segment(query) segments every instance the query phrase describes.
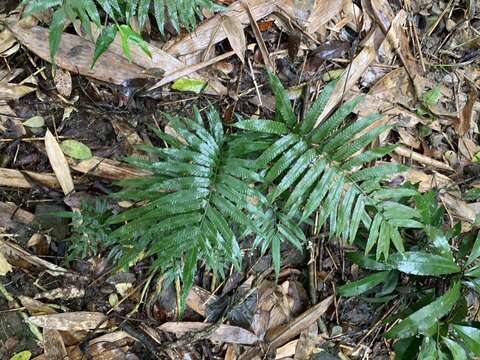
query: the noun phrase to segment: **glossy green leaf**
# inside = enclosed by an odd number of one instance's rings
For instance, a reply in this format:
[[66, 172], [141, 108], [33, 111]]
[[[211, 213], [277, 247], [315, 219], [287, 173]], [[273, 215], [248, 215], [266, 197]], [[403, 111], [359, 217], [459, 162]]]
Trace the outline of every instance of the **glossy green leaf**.
[[24, 18], [25, 17], [35, 14], [37, 14], [46, 10], [53, 8], [62, 4], [62, 0], [31, 0], [27, 2], [26, 1], [26, 6], [22, 14]]
[[137, 45], [145, 54], [151, 58], [152, 55], [147, 43], [143, 39], [139, 34], [134, 31], [130, 26], [126, 25], [118, 25], [118, 29], [121, 35], [122, 44], [122, 48], [129, 61], [131, 61], [131, 56], [130, 51], [128, 45], [128, 41], [131, 41]]
[[467, 354], [461, 345], [455, 341], [447, 337], [443, 337], [443, 341], [444, 343], [448, 348], [453, 358], [453, 360], [468, 360]]
[[435, 276], [449, 274], [454, 274], [460, 272], [459, 266], [451, 259], [441, 256], [419, 251], [415, 252], [406, 252], [402, 254], [393, 254], [387, 262], [394, 268], [405, 273], [424, 276]]
[[157, 25], [160, 32], [162, 34], [164, 33], [165, 19], [165, 5], [164, 0], [153, 0], [154, 2], [154, 14]]
[[383, 272], [379, 272], [365, 277], [359, 280], [343, 285], [337, 289], [340, 296], [350, 297], [359, 295], [373, 288], [386, 280], [390, 272], [388, 270]]
[[179, 20], [178, 15], [177, 4], [178, 4], [177, 0], [166, 0], [167, 10], [169, 15], [170, 21], [177, 33], [180, 32]]
[[326, 120], [321, 124], [318, 127], [314, 132], [312, 136], [312, 141], [315, 143], [319, 143], [325, 140], [344, 120], [353, 110], [364, 97], [359, 96], [352, 99], [343, 104]]
[[423, 339], [417, 359], [420, 360], [438, 360], [438, 354], [436, 341], [431, 337], [426, 337], [423, 338]]
[[49, 46], [50, 58], [53, 64], [54, 62], [54, 57], [58, 50], [66, 18], [65, 12], [62, 8], [58, 8], [53, 14], [49, 29]]
[[149, 9], [151, 0], [140, 0], [138, 6], [138, 20], [140, 28], [143, 29], [145, 25], [148, 14]]
[[327, 84], [323, 90], [320, 95], [308, 110], [303, 120], [300, 125], [300, 129], [299, 129], [302, 134], [306, 134], [310, 132], [313, 128], [318, 118], [323, 111], [335, 88], [338, 82], [339, 81], [332, 81]]
[[288, 127], [293, 128], [296, 123], [296, 117], [294, 113], [292, 105], [290, 101], [287, 93], [285, 89], [281, 83], [279, 78], [274, 74], [268, 71], [268, 77], [270, 85], [275, 96], [276, 109], [281, 115], [283, 120]]
[[458, 325], [454, 324], [453, 327], [456, 333], [462, 340], [470, 351], [476, 355], [480, 357], [480, 329], [470, 326]]
[[416, 311], [391, 328], [385, 335], [386, 339], [395, 338], [407, 338], [419, 334], [423, 334], [438, 322], [438, 320], [447, 314], [455, 304], [460, 296], [460, 282], [455, 282], [451, 288], [443, 295], [437, 298], [436, 300]]
[[94, 53], [92, 61], [92, 69], [96, 62], [101, 55], [107, 50], [110, 45], [114, 40], [117, 33], [117, 27], [114, 25], [110, 25], [102, 28], [102, 30], [96, 41]]
[[205, 88], [206, 86], [206, 82], [202, 80], [198, 79], [181, 78], [177, 80], [172, 84], [172, 89], [175, 90], [183, 92], [193, 92], [198, 94], [202, 92]]
[[94, 1], [92, 0], [83, 0], [83, 5], [89, 17], [94, 24], [99, 27], [101, 26], [100, 17], [99, 13], [98, 12], [97, 7]]
[[281, 263], [280, 242], [280, 240], [278, 236], [274, 236], [272, 240], [271, 250], [272, 252], [272, 261], [274, 270], [277, 278], [280, 272]]
[[471, 251], [468, 257], [466, 264], [466, 266], [468, 266], [474, 262], [474, 261], [480, 257], [480, 232], [478, 232], [477, 236]]
[[473, 188], [468, 190], [467, 190], [464, 195], [464, 199], [467, 201], [475, 201], [479, 199], [480, 199], [480, 188]]
[[260, 132], [281, 135], [288, 134], [289, 130], [285, 124], [280, 122], [269, 120], [259, 119], [261, 120], [244, 120], [240, 121], [235, 124], [236, 127], [241, 129]]

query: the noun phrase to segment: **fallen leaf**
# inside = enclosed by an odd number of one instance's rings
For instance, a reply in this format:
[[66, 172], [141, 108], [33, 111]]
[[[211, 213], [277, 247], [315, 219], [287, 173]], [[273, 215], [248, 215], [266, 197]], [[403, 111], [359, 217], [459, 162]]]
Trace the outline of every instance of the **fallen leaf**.
[[35, 88], [24, 85], [15, 84], [9, 83], [0, 83], [0, 100], [4, 101], [9, 100], [16, 100], [36, 90], [35, 89]]
[[221, 23], [225, 33], [232, 48], [235, 52], [241, 61], [244, 62], [244, 56], [246, 48], [246, 41], [244, 32], [242, 24], [237, 17], [232, 16], [224, 15]]
[[457, 123], [455, 125], [456, 130], [460, 136], [464, 136], [470, 129], [472, 123], [473, 111], [473, 107], [477, 99], [477, 93], [474, 86], [472, 86], [470, 91], [468, 95], [467, 101], [463, 108]]
[[23, 351], [13, 355], [10, 359], [11, 360], [28, 360], [30, 359], [32, 354], [31, 353], [30, 351]]
[[96, 329], [98, 327], [106, 327], [106, 321], [107, 317], [103, 314], [98, 312], [81, 312], [75, 312], [55, 314], [34, 316], [29, 317], [28, 321], [39, 327], [64, 331], [75, 331]]
[[43, 127], [45, 123], [44, 118], [40, 116], [36, 116], [32, 117], [23, 122], [23, 125], [28, 127], [35, 128]]
[[72, 139], [68, 139], [63, 141], [60, 146], [60, 147], [64, 154], [78, 160], [87, 160], [92, 158], [92, 153], [90, 149], [84, 144], [78, 141]]
[[10, 265], [5, 257], [1, 251], [0, 252], [0, 276], [5, 276], [7, 273], [12, 271], [13, 269], [11, 265]]
[[193, 92], [198, 94], [199, 93], [204, 89], [206, 84], [204, 80], [194, 79], [183, 78], [176, 80], [172, 85], [172, 89], [175, 90], [183, 92]]
[[65, 195], [68, 194], [74, 190], [74, 186], [69, 167], [66, 159], [59, 144], [49, 130], [47, 129], [45, 136], [45, 146], [48, 157], [53, 170], [58, 180]]
[[[108, 50], [98, 59], [94, 69], [91, 68], [91, 62], [94, 52], [95, 44], [79, 36], [67, 33], [61, 35], [60, 45], [55, 57], [55, 62], [57, 66], [71, 72], [82, 75], [92, 77], [105, 82], [120, 85], [126, 80], [136, 78], [149, 77], [142, 73], [143, 68], [134, 64], [128, 62], [128, 60]], [[7, 26], [14, 34], [17, 39], [28, 49], [41, 58], [46, 61], [50, 61], [49, 45], [48, 38], [48, 29], [37, 26], [27, 29], [23, 28], [14, 22], [8, 22]]]
[[58, 330], [50, 329], [46, 328], [43, 332], [44, 344], [44, 354], [47, 359], [52, 360], [63, 360], [68, 358], [67, 353], [64, 342], [60, 333]]
[[69, 98], [72, 92], [72, 78], [70, 72], [62, 69], [61, 68], [57, 68], [55, 72], [54, 81], [55, 86], [60, 95]]
[[[228, 325], [221, 325], [216, 329], [214, 330], [212, 334], [207, 337], [212, 341], [250, 345], [255, 344], [258, 340], [257, 336], [250, 332], [240, 327]], [[158, 327], [158, 329], [167, 332], [171, 332], [180, 335], [188, 332], [205, 330], [211, 324], [199, 322], [167, 322]]]
[[271, 59], [267, 48], [264, 41], [251, 7], [248, 2], [244, 1], [239, 1], [245, 8], [247, 12], [252, 28], [253, 32], [261, 53], [266, 68], [272, 72], [274, 71], [274, 65]]

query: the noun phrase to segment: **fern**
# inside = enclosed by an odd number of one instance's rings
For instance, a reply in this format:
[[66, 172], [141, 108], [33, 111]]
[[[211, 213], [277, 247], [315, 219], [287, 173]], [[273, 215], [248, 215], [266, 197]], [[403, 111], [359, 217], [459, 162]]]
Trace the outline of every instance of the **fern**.
[[[323, 92], [308, 111], [302, 121], [298, 122], [294, 110], [282, 85], [276, 76], [269, 74], [269, 80], [276, 99], [276, 111], [275, 120], [241, 120], [236, 123], [237, 128], [270, 135], [271, 143], [256, 159], [256, 168], [266, 170], [263, 187], [273, 187], [267, 196], [270, 206], [276, 205], [292, 219], [297, 216], [304, 222], [314, 213], [318, 213], [317, 226], [328, 224], [330, 236], [335, 236], [351, 244], [355, 239], [361, 223], [369, 230], [365, 253], [369, 253], [376, 245], [376, 258], [388, 258], [391, 242], [399, 252], [405, 251], [400, 231], [402, 227], [422, 227], [419, 212], [401, 202], [402, 198], [414, 195], [416, 191], [408, 189], [397, 190], [381, 185], [386, 176], [405, 170], [404, 165], [392, 164], [356, 169], [391, 152], [395, 146], [376, 147], [358, 154], [360, 150], [370, 145], [383, 132], [388, 129], [388, 125], [380, 125], [369, 131], [363, 131], [380, 119], [379, 115], [366, 116], [346, 126], [347, 117], [361, 100], [360, 96], [345, 103], [316, 129], [314, 125], [335, 88], [336, 83], [332, 82], [326, 86]], [[269, 242], [278, 247], [273, 239], [277, 237], [270, 232]], [[266, 237], [260, 233], [261, 239]], [[293, 235], [291, 241], [295, 242]]]
[[[215, 4], [210, 0], [153, 0], [153, 7], [152, 0], [134, 0], [130, 1], [112, 0], [23, 0], [22, 4], [26, 6], [22, 16], [27, 16], [50, 10], [54, 10], [49, 30], [49, 47], [52, 63], [59, 46], [60, 38], [67, 20], [72, 21], [80, 20], [81, 25], [86, 34], [93, 40], [91, 23], [95, 24], [102, 31], [97, 39], [92, 64], [92, 68], [100, 55], [106, 51], [118, 32], [121, 37], [123, 51], [127, 57], [131, 61], [129, 42], [132, 42], [140, 47], [147, 55], [151, 56], [147, 46], [140, 35], [128, 25], [133, 18], [137, 17], [140, 30], [144, 28], [149, 14], [152, 9], [159, 31], [164, 34], [165, 18], [167, 14], [170, 22], [176, 31], [180, 33], [180, 27], [184, 27], [191, 32], [195, 28], [197, 17], [203, 19], [202, 8], [211, 11], [220, 11], [224, 8]], [[103, 11], [115, 24], [103, 27], [101, 21], [99, 5]]]
[[251, 168], [251, 161], [236, 157], [243, 151], [243, 145], [229, 146], [229, 137], [224, 132], [218, 113], [213, 110], [207, 112], [208, 126], [204, 126], [203, 119], [196, 108], [194, 119], [171, 117], [166, 115], [172, 128], [179, 134], [179, 140], [157, 130], [158, 136], [168, 144], [168, 148], [161, 148], [142, 146], [141, 149], [157, 156], [161, 160], [154, 162], [133, 158], [127, 159], [131, 164], [152, 171], [154, 175], [147, 178], [126, 180], [120, 183], [126, 188], [123, 192], [116, 194], [117, 198], [147, 203], [111, 217], [108, 222], [112, 225], [121, 224], [111, 235], [112, 243], [117, 245], [115, 251], [120, 266], [127, 266], [141, 254], [155, 257], [153, 267], [168, 268], [176, 264], [181, 264], [182, 271], [177, 273], [183, 284], [182, 299], [184, 299], [193, 283], [197, 262], [201, 261], [216, 274], [223, 276], [225, 268], [233, 263], [239, 269], [241, 258], [241, 253], [235, 230], [246, 229], [255, 232], [255, 225], [250, 214], [255, 212], [253, 201], [261, 196], [250, 184], [257, 182], [260, 178]]

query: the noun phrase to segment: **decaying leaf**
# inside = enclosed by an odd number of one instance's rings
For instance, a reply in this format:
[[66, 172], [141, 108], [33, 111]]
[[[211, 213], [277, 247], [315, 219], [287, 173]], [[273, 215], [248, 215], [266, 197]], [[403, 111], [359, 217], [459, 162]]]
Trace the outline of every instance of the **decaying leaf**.
[[35, 88], [29, 86], [9, 83], [0, 83], [0, 100], [16, 100], [36, 90], [35, 89]]
[[[255, 344], [258, 340], [257, 336], [250, 332], [240, 327], [228, 325], [220, 325], [208, 338], [212, 341], [249, 345]], [[160, 326], [158, 329], [163, 331], [175, 333], [180, 335], [187, 332], [192, 332], [205, 330], [205, 329], [212, 324], [197, 322], [167, 322]]]
[[61, 95], [67, 98], [71, 96], [72, 90], [72, 78], [70, 72], [59, 68], [60, 69], [56, 69], [54, 80], [55, 86], [60, 95]]
[[10, 265], [5, 257], [1, 251], [0, 252], [0, 276], [5, 276], [7, 273], [12, 271], [13, 269], [11, 265]]
[[226, 15], [222, 17], [222, 21], [221, 23], [224, 31], [232, 48], [235, 52], [241, 61], [244, 62], [244, 56], [246, 48], [246, 41], [244, 32], [242, 24], [236, 17]]
[[45, 146], [48, 157], [53, 170], [58, 180], [65, 195], [68, 194], [74, 190], [74, 186], [68, 163], [64, 155], [60, 146], [55, 138], [47, 128], [45, 136]]
[[64, 154], [78, 160], [87, 160], [92, 158], [92, 153], [89, 147], [82, 143], [76, 140], [71, 139], [65, 140], [59, 145]]
[[[142, 72], [143, 68], [130, 63], [123, 57], [117, 55], [108, 50], [98, 59], [94, 69], [91, 68], [91, 63], [94, 50], [95, 44], [78, 36], [72, 34], [62, 33], [60, 43], [55, 58], [56, 65], [66, 70], [74, 73], [92, 77], [105, 82], [120, 85], [126, 80], [134, 78], [148, 77]], [[8, 26], [18, 40], [27, 48], [38, 56], [46, 61], [50, 61], [50, 57], [48, 37], [48, 29], [37, 26], [27, 29], [20, 26], [14, 22], [9, 22]]]
[[45, 328], [43, 332], [44, 342], [44, 353], [46, 358], [50, 360], [64, 360], [67, 356], [67, 351], [61, 335], [58, 330], [51, 329]]
[[459, 135], [463, 136], [468, 133], [471, 127], [472, 123], [473, 111], [473, 107], [477, 99], [477, 92], [473, 85], [468, 95], [467, 101], [462, 110], [458, 120], [455, 124], [455, 128]]
[[52, 329], [64, 331], [73, 331], [88, 330], [105, 327], [107, 325], [105, 321], [107, 317], [103, 314], [98, 312], [72, 312], [68, 313], [63, 313], [46, 315], [32, 316], [28, 318], [28, 321], [39, 327], [46, 329]]

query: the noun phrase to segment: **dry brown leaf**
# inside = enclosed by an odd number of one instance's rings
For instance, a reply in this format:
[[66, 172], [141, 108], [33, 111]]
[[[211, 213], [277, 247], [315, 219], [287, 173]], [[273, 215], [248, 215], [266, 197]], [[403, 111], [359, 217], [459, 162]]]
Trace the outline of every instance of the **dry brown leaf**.
[[403, 128], [398, 128], [397, 131], [400, 137], [402, 143], [406, 145], [415, 149], [419, 149], [421, 145], [420, 141], [414, 136], [409, 133], [408, 131]]
[[82, 173], [87, 173], [90, 175], [112, 180], [118, 180], [151, 175], [151, 172], [125, 165], [121, 162], [105, 158], [95, 157], [95, 156], [90, 159], [78, 161], [73, 159], [68, 160], [73, 169]]
[[433, 174], [426, 174], [425, 172], [417, 170], [411, 168], [406, 172], [405, 176], [406, 180], [414, 184], [419, 184], [419, 192], [425, 192], [431, 189], [436, 188], [450, 188], [454, 186], [454, 182], [448, 177], [444, 175], [437, 172], [433, 171]]
[[218, 297], [206, 290], [197, 286], [193, 286], [190, 290], [187, 296], [186, 301], [187, 306], [188, 306], [197, 313], [205, 317], [205, 311], [208, 303], [215, 301]]
[[[184, 36], [167, 48], [167, 52], [174, 56], [186, 56], [185, 62], [189, 64], [189, 59], [194, 58], [198, 52], [205, 49], [211, 44], [215, 44], [225, 39], [226, 35], [220, 25], [222, 16], [231, 16], [236, 17], [243, 27], [249, 26], [250, 22], [249, 16], [241, 1], [236, 1], [228, 7], [220, 14], [215, 15], [198, 26], [193, 33]], [[272, 13], [283, 1], [263, 0], [249, 0], [248, 3], [255, 20], [260, 19]]]
[[403, 9], [397, 12], [395, 16], [390, 4], [387, 0], [371, 0], [371, 6], [375, 18], [386, 36], [392, 49], [396, 51], [401, 61], [405, 67], [410, 77], [414, 83], [416, 92], [419, 97], [422, 93], [424, 84], [416, 79], [422, 74], [422, 72], [410, 50], [409, 42], [403, 27], [408, 15]]
[[318, 327], [316, 323], [314, 323], [308, 328], [302, 331], [295, 351], [294, 360], [309, 360], [312, 356], [316, 348], [317, 341], [318, 337]]
[[[97, 61], [94, 68], [91, 68], [91, 63], [94, 51], [95, 44], [79, 36], [67, 33], [62, 33], [60, 44], [55, 59], [56, 65], [68, 71], [95, 78], [102, 81], [119, 85], [130, 79], [137, 78], [149, 78], [142, 72], [143, 68], [129, 62], [123, 57], [117, 55], [108, 49]], [[16, 22], [8, 22], [8, 27], [14, 34], [17, 39], [27, 48], [45, 61], [50, 61], [50, 56], [48, 42], [48, 29], [37, 26], [27, 29], [20, 27]]]
[[247, 1], [240, 1], [245, 8], [247, 12], [252, 28], [255, 37], [261, 53], [263, 61], [267, 69], [273, 72], [274, 70], [274, 66], [270, 57], [268, 50], [266, 46], [254, 15], [253, 14], [250, 6]]
[[[17, 263], [23, 267], [27, 268], [31, 267], [38, 271], [39, 270], [44, 271], [49, 274], [53, 276], [58, 276], [73, 275], [68, 270], [31, 254], [23, 249], [19, 246], [11, 242], [0, 239], [0, 250], [5, 256], [11, 264], [15, 265]], [[0, 208], [0, 217], [2, 216], [1, 207]], [[23, 211], [18, 209], [17, 214], [19, 211]], [[32, 216], [32, 222], [33, 220], [33, 214]]]
[[231, 51], [200, 63], [194, 65], [186, 66], [171, 73], [166, 74], [161, 80], [148, 89], [150, 91], [156, 88], [172, 82], [183, 77], [187, 76], [192, 77], [196, 71], [198, 71], [209, 66], [227, 58], [235, 54], [235, 51]]
[[235, 348], [235, 346], [231, 344], [228, 344], [224, 359], [225, 360], [236, 360], [237, 358]]
[[284, 345], [280, 347], [276, 350], [276, 354], [275, 359], [282, 359], [295, 356], [297, 346], [300, 340], [296, 339], [291, 341]]
[[246, 41], [244, 32], [242, 24], [237, 17], [225, 15], [222, 18], [221, 24], [231, 46], [241, 61], [244, 63], [244, 59], [246, 47]]
[[364, 47], [348, 67], [348, 71], [344, 71], [336, 86], [335, 90], [329, 100], [323, 111], [317, 120], [315, 126], [318, 126], [332, 111], [342, 99], [345, 93], [351, 89], [351, 88], [357, 81], [368, 67], [376, 58], [376, 50], [377, 46], [374, 41], [376, 37], [384, 37], [381, 31], [378, 27], [365, 42]]
[[[221, 325], [208, 337], [211, 341], [249, 345], [255, 344], [258, 340], [257, 336], [250, 332], [240, 327], [228, 325]], [[193, 332], [205, 330], [211, 324], [199, 322], [168, 322], [161, 325], [158, 329], [167, 332], [171, 332], [180, 335], [189, 332]]]
[[424, 155], [420, 154], [405, 147], [401, 145], [395, 148], [394, 152], [399, 155], [406, 158], [408, 162], [408, 160], [412, 160], [420, 163], [429, 167], [432, 167], [443, 170], [453, 171], [453, 169], [447, 164]]
[[459, 135], [463, 136], [468, 133], [471, 127], [473, 115], [473, 107], [477, 99], [477, 93], [476, 88], [472, 86], [468, 95], [467, 101], [463, 108], [457, 123], [455, 124], [455, 128]]
[[[269, 342], [269, 349], [274, 350], [285, 344], [299, 335], [304, 330], [310, 327], [319, 317], [325, 313], [333, 302], [333, 295], [326, 298], [322, 301], [309, 309], [296, 318], [291, 321], [287, 324], [271, 330], [266, 335], [265, 340]], [[261, 353], [261, 349], [258, 347], [253, 347], [240, 356], [239, 360], [249, 360]]]
[[103, 314], [98, 312], [75, 312], [55, 314], [32, 316], [28, 318], [28, 321], [37, 326], [47, 329], [52, 329], [66, 331], [75, 331], [96, 329], [97, 327], [102, 328], [106, 327], [106, 321], [107, 317]]
[[[0, 168], [0, 186], [12, 187], [21, 188], [31, 188], [32, 184], [30, 178], [41, 185], [56, 189], [60, 188], [58, 181], [54, 174], [32, 172], [30, 171], [21, 171], [13, 169]], [[24, 176], [27, 175], [28, 177]]]
[[77, 298], [81, 298], [85, 296], [85, 290], [77, 287], [73, 285], [69, 285], [61, 288], [57, 288], [39, 293], [34, 296], [34, 299], [47, 299], [52, 301], [57, 299], [70, 300]]
[[10, 30], [6, 29], [1, 32], [0, 33], [0, 54], [2, 54], [2, 55], [8, 50], [17, 42], [14, 36]]
[[67, 195], [73, 191], [74, 191], [74, 186], [73, 181], [67, 161], [57, 141], [48, 129], [47, 130], [45, 136], [45, 147], [49, 161], [61, 187], [65, 195]]
[[341, 11], [343, 6], [342, 1], [334, 0], [318, 0], [316, 4], [315, 8], [309, 17], [306, 24], [306, 31], [312, 34], [319, 30], [322, 26], [326, 24]]
[[46, 328], [43, 332], [44, 344], [44, 354], [47, 359], [52, 360], [63, 360], [67, 358], [67, 351], [61, 335], [58, 330], [50, 329]]
[[57, 313], [54, 309], [47, 305], [39, 301], [26, 296], [20, 295], [18, 298], [23, 306], [24, 306], [31, 315], [38, 315], [53, 314]]
[[7, 273], [12, 271], [13, 269], [9, 262], [7, 260], [3, 253], [0, 250], [0, 276], [5, 276]]
[[469, 223], [473, 223], [475, 220], [477, 214], [476, 214], [475, 210], [471, 207], [464, 201], [459, 198], [448, 193], [440, 193], [439, 196], [441, 201], [447, 209], [453, 216]]
[[5, 101], [12, 100], [16, 100], [36, 90], [35, 89], [35, 88], [29, 86], [10, 83], [0, 83], [0, 100]]
[[60, 95], [61, 95], [67, 98], [71, 96], [72, 90], [72, 80], [71, 75], [69, 71], [66, 71], [60, 68], [59, 68], [55, 70], [54, 82], [55, 86]]

